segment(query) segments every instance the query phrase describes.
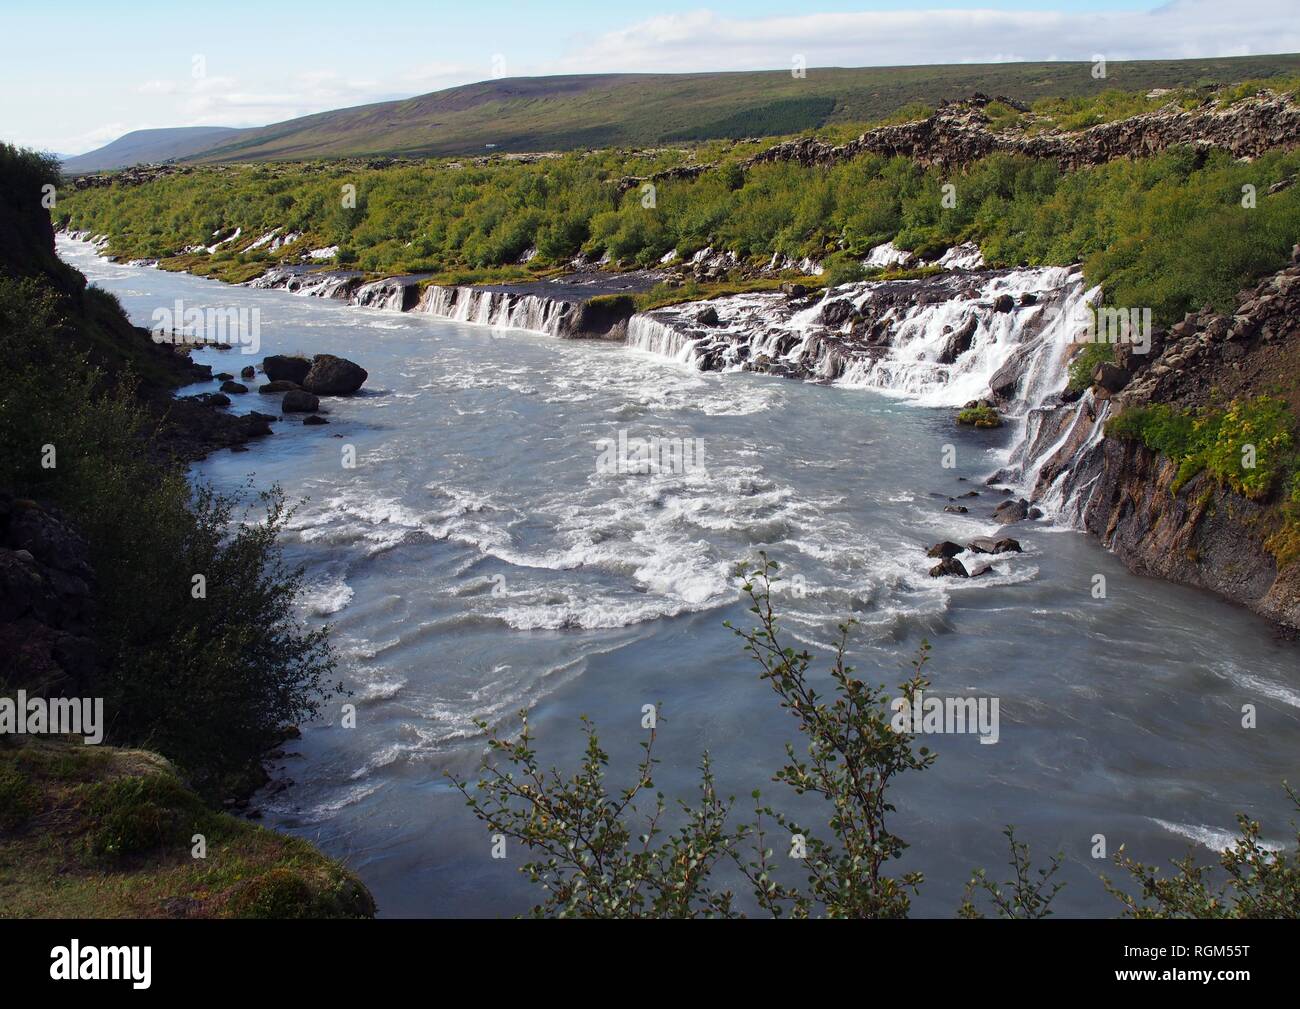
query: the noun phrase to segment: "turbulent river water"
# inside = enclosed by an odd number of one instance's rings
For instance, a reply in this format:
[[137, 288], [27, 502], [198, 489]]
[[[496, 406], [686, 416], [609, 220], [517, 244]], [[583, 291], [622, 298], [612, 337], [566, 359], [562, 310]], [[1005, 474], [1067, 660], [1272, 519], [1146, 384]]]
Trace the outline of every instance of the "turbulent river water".
[[[385, 915], [503, 915], [524, 912], [539, 896], [519, 873], [521, 851], [493, 860], [490, 839], [445, 775], [473, 776], [485, 749], [475, 718], [505, 729], [527, 708], [544, 762], [572, 767], [582, 745], [578, 716], [591, 716], [611, 757], [613, 784], [627, 783], [642, 740], [642, 705], [661, 703], [659, 790], [690, 799], [704, 750], [743, 814], [753, 788], [790, 807], [771, 777], [795, 728], [723, 622], [750, 622], [732, 568], [766, 550], [788, 578], [776, 603], [792, 641], [824, 654], [840, 619], [856, 617], [851, 656], [862, 675], [894, 685], [923, 638], [933, 643], [932, 692], [999, 698], [1000, 739], [990, 746], [971, 734], [928, 737], [939, 758], [931, 770], [899, 781], [895, 830], [912, 844], [902, 865], [927, 875], [915, 913], [950, 916], [975, 865], [1002, 879], [1009, 822], [1040, 858], [1063, 851], [1061, 915], [1114, 915], [1098, 876], [1116, 871], [1092, 857], [1095, 834], [1147, 861], [1162, 861], [1196, 845], [1204, 859], [1234, 830], [1237, 810], [1263, 820], [1266, 838], [1285, 841], [1289, 819], [1281, 780], [1298, 778], [1300, 683], [1296, 651], [1255, 616], [1199, 591], [1130, 575], [1090, 537], [1041, 521], [1010, 528], [1025, 552], [995, 558], [995, 573], [970, 581], [928, 578], [930, 543], [995, 533], [985, 476], [1007, 461], [1012, 432], [958, 433], [948, 411], [868, 389], [817, 385], [749, 373], [715, 373], [614, 343], [563, 340], [218, 283], [99, 259], [89, 244], [60, 239], [61, 254], [147, 326], [159, 305], [259, 309], [261, 354], [199, 350], [196, 359], [232, 373], [270, 353], [339, 353], [370, 370], [363, 395], [327, 401], [330, 425], [309, 428], [290, 418], [245, 453], [220, 452], [194, 468], [195, 478], [244, 496], [275, 481], [302, 503], [287, 538], [288, 556], [308, 569], [307, 621], [332, 623], [358, 726], [341, 728], [338, 701], [290, 747], [281, 769], [295, 784], [259, 800], [267, 824], [311, 839], [360, 873]], [[599, 440], [627, 436], [701, 439], [705, 467], [679, 476], [598, 473]], [[966, 516], [944, 512], [948, 499], [975, 490]], [[234, 408], [271, 411], [269, 398], [249, 393]], [[1258, 728], [1241, 727], [1245, 704], [1257, 706]], [[1093, 598], [1094, 574], [1106, 576], [1106, 598]], [[356, 468], [342, 466], [343, 445], [355, 446]], [[944, 445], [956, 447], [956, 468], [943, 468]]]

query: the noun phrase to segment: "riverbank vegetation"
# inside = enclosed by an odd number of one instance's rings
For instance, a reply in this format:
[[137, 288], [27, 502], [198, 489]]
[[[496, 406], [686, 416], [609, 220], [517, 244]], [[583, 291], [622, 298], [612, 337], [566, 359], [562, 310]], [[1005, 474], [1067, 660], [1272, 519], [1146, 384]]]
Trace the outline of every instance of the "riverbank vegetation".
[[[278, 538], [291, 512], [282, 494], [273, 488], [251, 510], [188, 481], [184, 467], [173, 462], [161, 431], [172, 385], [189, 380], [187, 370], [163, 363], [169, 354], [129, 324], [114, 297], [89, 286], [41, 245], [52, 238], [38, 184], [58, 181], [47, 161], [9, 148], [0, 160], [6, 197], [0, 226], [9, 235], [30, 236], [0, 258], [0, 329], [6, 350], [0, 361], [0, 491], [6, 499], [1, 532], [27, 513], [62, 541], [56, 545], [68, 568], [82, 572], [65, 590], [78, 600], [81, 582], [91, 581], [93, 612], [88, 618], [77, 608], [78, 645], [54, 648], [64, 658], [51, 670], [48, 648], [17, 647], [0, 666], [0, 689], [52, 690], [104, 699], [109, 743], [156, 748], [209, 798], [222, 798], [257, 783], [261, 754], [291, 726], [315, 716], [338, 686], [332, 680], [335, 658], [325, 629], [307, 630], [294, 609], [303, 574], [285, 563]], [[12, 619], [25, 616], [21, 599]], [[39, 638], [28, 630], [25, 646]]]
[[[1089, 282], [1105, 284], [1111, 304], [1151, 307], [1160, 325], [1207, 304], [1226, 310], [1237, 291], [1284, 264], [1300, 227], [1300, 186], [1286, 184], [1300, 172], [1300, 151], [1274, 151], [1246, 164], [1224, 153], [1182, 149], [1063, 174], [1053, 163], [999, 153], [951, 174], [902, 159], [867, 155], [826, 168], [776, 162], [739, 168], [755, 144], [714, 144], [692, 151], [574, 153], [529, 163], [502, 160], [478, 165], [444, 160], [370, 168], [355, 164], [286, 164], [200, 168], [135, 184], [63, 192], [54, 215], [66, 227], [107, 235], [111, 254], [236, 281], [313, 249], [338, 246], [336, 263], [376, 274], [502, 271], [516, 277], [543, 275], [580, 256], [621, 268], [654, 266], [673, 254], [679, 261], [706, 247], [735, 254], [743, 265], [758, 267], [777, 255], [792, 259], [860, 258], [886, 240], [927, 259], [962, 241], [978, 242], [990, 266], [1083, 264]], [[655, 182], [652, 201], [638, 184], [621, 193], [616, 181], [694, 162], [718, 165], [691, 178]], [[272, 231], [303, 236], [273, 253], [254, 242]], [[210, 253], [187, 251], [236, 232], [240, 237]]]

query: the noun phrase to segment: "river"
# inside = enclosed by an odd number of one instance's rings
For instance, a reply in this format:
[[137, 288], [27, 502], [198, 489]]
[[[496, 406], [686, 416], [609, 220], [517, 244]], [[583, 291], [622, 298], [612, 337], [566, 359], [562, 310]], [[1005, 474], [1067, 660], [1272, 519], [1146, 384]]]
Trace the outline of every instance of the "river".
[[[792, 641], [823, 654], [843, 617], [857, 618], [851, 652], [860, 675], [894, 685], [923, 638], [933, 643], [933, 692], [999, 699], [1000, 727], [996, 745], [969, 734], [927, 738], [939, 757], [932, 769], [898, 782], [894, 829], [913, 845], [901, 865], [927, 875], [914, 914], [951, 916], [973, 866], [1004, 879], [1006, 823], [1042, 858], [1064, 852], [1058, 915], [1115, 915], [1098, 877], [1116, 870], [1091, 856], [1096, 835], [1150, 863], [1184, 854], [1190, 844], [1207, 860], [1244, 811], [1263, 821], [1267, 839], [1286, 840], [1289, 817], [1281, 780], [1300, 778], [1300, 672], [1294, 645], [1277, 640], [1262, 619], [1203, 592], [1131, 575], [1089, 536], [1042, 521], [1010, 527], [1024, 551], [994, 558], [994, 572], [971, 580], [929, 578], [928, 545], [994, 533], [986, 476], [1006, 460], [1012, 431], [957, 432], [950, 412], [869, 389], [817, 385], [751, 373], [698, 372], [690, 364], [612, 343], [564, 340], [219, 283], [96, 258], [91, 245], [60, 238], [62, 257], [119, 298], [135, 323], [147, 326], [159, 305], [258, 309], [261, 354], [199, 350], [196, 359], [232, 373], [270, 353], [335, 353], [361, 363], [371, 374], [361, 396], [326, 400], [329, 426], [307, 427], [289, 418], [247, 452], [220, 452], [194, 467], [194, 477], [242, 496], [276, 481], [301, 504], [286, 538], [288, 558], [307, 567], [306, 620], [332, 623], [358, 725], [343, 729], [337, 700], [279, 764], [294, 785], [258, 800], [267, 825], [309, 838], [357, 871], [387, 916], [509, 915], [526, 911], [540, 894], [518, 873], [522, 852], [493, 860], [490, 839], [445, 775], [472, 776], [485, 749], [475, 718], [506, 730], [528, 708], [543, 762], [573, 767], [582, 744], [578, 716], [591, 716], [612, 759], [611, 782], [625, 785], [640, 749], [642, 705], [661, 703], [659, 790], [690, 799], [704, 750], [743, 814], [753, 787], [789, 806], [771, 779], [794, 728], [724, 622], [750, 623], [732, 568], [766, 550], [787, 577], [776, 603]], [[599, 440], [628, 436], [699, 439], [704, 465], [674, 476], [601, 473]], [[270, 409], [268, 396], [235, 396], [235, 409]], [[967, 515], [944, 512], [949, 499], [973, 491]], [[1241, 727], [1245, 704], [1257, 707], [1258, 728]], [[1094, 598], [1096, 574], [1106, 576], [1106, 598]], [[355, 448], [356, 467], [343, 466], [344, 446]]]

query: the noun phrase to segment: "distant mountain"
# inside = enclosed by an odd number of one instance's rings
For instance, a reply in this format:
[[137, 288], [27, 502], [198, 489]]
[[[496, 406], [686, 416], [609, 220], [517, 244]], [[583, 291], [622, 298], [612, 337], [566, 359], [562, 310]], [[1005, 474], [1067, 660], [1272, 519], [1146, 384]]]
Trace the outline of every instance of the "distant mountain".
[[245, 131], [227, 127], [179, 127], [133, 131], [94, 151], [62, 159], [65, 172], [76, 173], [116, 169], [144, 163], [154, 163], [185, 158], [224, 142]]
[[200, 162], [292, 160], [378, 155], [431, 156], [651, 145], [697, 140], [792, 134], [829, 123], [879, 120], [912, 103], [959, 99], [981, 92], [1032, 102], [1040, 98], [1091, 95], [1110, 88], [1125, 91], [1228, 83], [1300, 72], [1300, 54], [1187, 60], [1110, 62], [1103, 79], [1094, 78], [1092, 63], [1068, 62], [974, 64], [872, 68], [811, 68], [799, 79], [788, 70], [725, 73], [576, 75], [484, 81], [411, 98], [324, 112], [258, 128], [222, 131], [213, 129], [137, 131], [95, 152], [66, 161], [68, 171], [84, 171], [173, 158]]
[[680, 74], [617, 74], [502, 79], [467, 85], [409, 99], [326, 112], [246, 131], [200, 156], [203, 161], [298, 159], [380, 154], [439, 156], [501, 151], [554, 150], [794, 133], [830, 122], [856, 122], [882, 118], [913, 102], [964, 98], [975, 92], [1000, 93], [1029, 102], [1043, 97], [1093, 94], [1108, 88], [1127, 90], [1231, 82], [1300, 71], [1300, 54], [1194, 60], [1114, 62], [1107, 66], [1105, 79], [1094, 79], [1092, 63], [1012, 63], [848, 69], [809, 69], [802, 79], [787, 71]]

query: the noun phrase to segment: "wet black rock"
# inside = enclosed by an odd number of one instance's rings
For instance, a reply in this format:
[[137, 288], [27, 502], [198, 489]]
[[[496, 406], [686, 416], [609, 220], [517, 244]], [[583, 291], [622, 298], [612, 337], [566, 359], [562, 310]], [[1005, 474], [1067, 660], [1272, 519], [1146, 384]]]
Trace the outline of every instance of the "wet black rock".
[[220, 390], [223, 393], [236, 394], [246, 394], [248, 390], [247, 386], [229, 379], [223, 381]]
[[319, 395], [349, 395], [358, 391], [368, 377], [368, 372], [355, 363], [333, 355], [321, 354], [313, 358], [310, 369], [301, 383], [306, 391]]
[[262, 363], [262, 370], [270, 382], [284, 381], [291, 382], [297, 386], [302, 385], [313, 364], [305, 358], [301, 357], [281, 355], [273, 355], [265, 358]]
[[927, 552], [927, 557], [945, 559], [953, 557], [963, 551], [960, 545], [951, 541], [944, 541], [929, 548]]
[[301, 387], [296, 383], [288, 380], [274, 380], [259, 386], [258, 393], [268, 395], [284, 393], [292, 391], [300, 390]]
[[311, 393], [301, 390], [292, 390], [284, 394], [281, 406], [282, 413], [312, 413], [319, 409], [319, 399]]
[[327, 419], [319, 415], [314, 413], [304, 418], [303, 423], [306, 426], [324, 425], [330, 423]]
[[997, 539], [990, 537], [982, 537], [971, 540], [967, 545], [967, 549], [972, 553], [995, 554], [1010, 552], [1022, 552], [1021, 544], [1014, 539], [1007, 537]]
[[947, 558], [929, 570], [930, 577], [943, 577], [948, 576], [965, 578], [970, 576], [962, 563], [954, 558]]
[[993, 519], [1002, 525], [1010, 524], [1024, 520], [1029, 515], [1029, 506], [1027, 501], [1023, 499], [1017, 500], [1008, 500], [997, 506], [993, 513]]

